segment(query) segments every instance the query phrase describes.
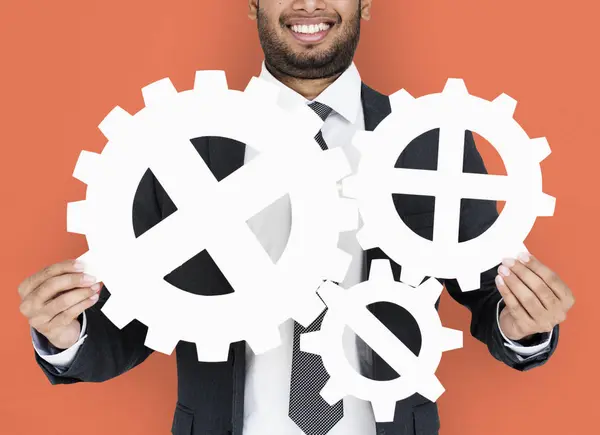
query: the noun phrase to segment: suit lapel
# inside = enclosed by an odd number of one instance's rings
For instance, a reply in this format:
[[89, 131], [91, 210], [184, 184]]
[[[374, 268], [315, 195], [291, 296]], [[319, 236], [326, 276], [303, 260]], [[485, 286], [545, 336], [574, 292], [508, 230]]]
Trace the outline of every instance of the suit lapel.
[[362, 100], [365, 124], [365, 128], [368, 132], [374, 130], [381, 121], [391, 113], [391, 107], [389, 97], [382, 94], [374, 90], [363, 83], [361, 90], [361, 96]]

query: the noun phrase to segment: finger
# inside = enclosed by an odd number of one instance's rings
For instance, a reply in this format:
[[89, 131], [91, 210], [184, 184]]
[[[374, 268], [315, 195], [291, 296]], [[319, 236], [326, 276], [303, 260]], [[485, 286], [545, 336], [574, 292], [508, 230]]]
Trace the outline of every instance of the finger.
[[539, 261], [539, 260], [529, 253], [525, 252], [518, 255], [519, 262], [527, 267], [542, 279], [553, 293], [562, 301], [569, 298], [570, 291], [564, 282], [560, 279], [556, 273]]
[[67, 291], [78, 288], [88, 287], [96, 282], [96, 278], [86, 274], [80, 273], [68, 273], [51, 278], [43, 283], [40, 287], [28, 295], [23, 302], [24, 305], [30, 304], [32, 313], [38, 311], [52, 299]]
[[522, 307], [528, 312], [529, 316], [537, 322], [538, 321], [546, 316], [546, 311], [545, 309], [535, 294], [513, 273], [506, 266], [502, 265], [498, 268], [498, 272], [502, 277], [507, 287], [510, 291], [517, 299]]
[[69, 324], [74, 320], [84, 311], [92, 306], [98, 301], [99, 297], [99, 293], [95, 293], [95, 294], [72, 306], [66, 310], [59, 313], [54, 317], [47, 323], [47, 329], [51, 331], [52, 330], [58, 328], [63, 327]]
[[557, 310], [562, 310], [562, 304], [556, 295], [547, 285], [543, 279], [521, 262], [510, 258], [502, 260], [502, 264], [507, 267], [532, 291], [533, 291], [542, 304], [545, 309], [550, 312], [553, 312]]
[[48, 302], [41, 311], [39, 317], [39, 321], [48, 322], [57, 315], [62, 312], [92, 296], [100, 290], [101, 284], [97, 283], [92, 286], [84, 288], [77, 289], [65, 292], [64, 293]]
[[76, 260], [68, 260], [48, 266], [40, 271], [26, 278], [18, 287], [18, 292], [22, 299], [23, 299], [42, 284], [49, 279], [66, 273], [74, 273], [83, 271], [83, 266], [76, 262]]
[[95, 278], [81, 273], [69, 273], [50, 278], [34, 291], [29, 293], [23, 300], [20, 306], [20, 310], [23, 315], [29, 318], [38, 313], [51, 299], [68, 290], [80, 287], [86, 287], [95, 282]]
[[497, 275], [495, 281], [498, 289], [502, 296], [506, 306], [505, 309], [507, 309], [515, 319], [525, 319], [533, 322], [533, 320], [529, 314], [525, 309], [520, 303], [514, 294], [510, 291], [501, 275]]

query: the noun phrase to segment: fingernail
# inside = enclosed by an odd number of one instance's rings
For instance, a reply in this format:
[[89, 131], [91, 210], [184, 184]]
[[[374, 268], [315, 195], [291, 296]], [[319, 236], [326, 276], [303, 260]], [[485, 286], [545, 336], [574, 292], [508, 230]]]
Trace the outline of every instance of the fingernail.
[[502, 260], [502, 264], [508, 267], [513, 267], [515, 264], [515, 260], [511, 258], [506, 258]]
[[530, 259], [531, 258], [530, 254], [526, 252], [523, 252], [518, 255], [519, 260], [523, 262], [523, 263], [527, 263]]
[[89, 299], [93, 301], [97, 301], [99, 297], [99, 294], [95, 293], [97, 294], [92, 295]]
[[499, 275], [497, 275], [495, 279], [496, 285], [499, 287], [504, 286], [504, 282], [503, 278]]
[[83, 263], [79, 261], [75, 261], [75, 262], [73, 266], [76, 271], [84, 271], [85, 267]]
[[510, 270], [505, 266], [503, 265], [498, 268], [498, 272], [502, 275], [506, 277], [510, 275]]
[[84, 274], [82, 279], [82, 283], [87, 284], [97, 283], [97, 279], [93, 276], [86, 274]]
[[91, 288], [94, 292], [97, 292], [101, 287], [100, 283], [96, 283], [92, 285]]

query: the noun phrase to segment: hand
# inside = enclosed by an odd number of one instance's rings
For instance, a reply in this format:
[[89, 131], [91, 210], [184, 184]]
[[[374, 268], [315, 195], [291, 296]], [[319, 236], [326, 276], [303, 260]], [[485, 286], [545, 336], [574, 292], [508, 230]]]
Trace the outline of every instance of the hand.
[[20, 311], [28, 319], [30, 326], [46, 337], [52, 345], [60, 349], [66, 349], [78, 341], [81, 329], [81, 325], [77, 319], [82, 312], [97, 302], [101, 286], [94, 277], [81, 273], [83, 268], [72, 260], [63, 262], [52, 265], [26, 278], [18, 287], [18, 292], [21, 298]]
[[556, 274], [529, 253], [521, 253], [517, 260], [506, 258], [498, 269], [499, 274], [496, 278], [496, 284], [507, 306], [500, 312], [499, 321], [502, 332], [511, 340], [519, 340], [530, 336], [536, 333], [550, 332], [555, 325], [565, 321], [567, 312], [573, 305], [575, 301], [573, 294], [567, 286]]

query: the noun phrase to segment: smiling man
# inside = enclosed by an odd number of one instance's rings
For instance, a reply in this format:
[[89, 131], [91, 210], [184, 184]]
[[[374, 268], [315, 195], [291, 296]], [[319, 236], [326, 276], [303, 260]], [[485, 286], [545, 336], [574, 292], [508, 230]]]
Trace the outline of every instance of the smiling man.
[[[321, 317], [305, 329], [291, 320], [281, 326], [283, 345], [265, 354], [254, 355], [244, 342], [232, 344], [227, 363], [198, 363], [194, 345], [185, 341], [177, 344], [178, 396], [172, 428], [173, 435], [435, 435], [440, 430], [437, 405], [417, 394], [396, 403], [394, 422], [376, 423], [371, 404], [348, 396], [331, 407], [318, 394], [329, 378], [319, 357], [299, 351], [300, 333], [319, 329]], [[325, 122], [315, 139], [323, 149], [342, 147], [355, 171], [358, 157], [349, 140], [357, 130], [373, 130], [390, 112], [389, 99], [364, 84], [352, 60], [359, 41], [361, 19], [370, 19], [372, 0], [249, 0], [249, 18], [256, 20], [265, 58], [260, 77], [281, 87], [280, 106], [289, 107], [307, 103]], [[136, 320], [120, 330], [100, 312], [110, 293], [71, 260], [52, 265], [24, 280], [18, 290], [22, 300], [20, 309], [30, 323], [36, 360], [52, 384], [105, 381], [122, 374], [144, 361], [153, 351], [143, 345], [147, 328]], [[528, 370], [546, 362], [558, 344], [559, 326], [574, 302], [572, 292], [556, 274], [530, 254], [525, 253], [481, 274], [481, 289], [463, 294], [456, 280], [443, 280], [451, 296], [472, 312], [471, 334], [484, 343], [496, 359], [517, 370]], [[164, 278], [183, 291], [216, 296], [234, 291], [207, 252], [201, 252]], [[274, 262], [281, 256], [289, 236], [291, 221], [289, 197], [283, 197], [247, 222]], [[137, 237], [177, 210], [153, 173], [147, 172], [141, 181], [133, 206], [133, 225]], [[235, 141], [217, 137], [194, 138], [191, 142], [220, 181], [254, 157], [254, 151]], [[415, 354], [419, 354], [422, 339], [414, 319], [405, 310], [386, 304], [370, 305], [371, 313]], [[357, 336], [347, 333], [343, 342], [349, 362], [364, 376], [381, 382], [399, 376]], [[434, 206], [433, 198], [394, 195], [392, 199], [401, 218], [421, 237], [432, 239]], [[466, 200], [461, 205], [460, 241], [470, 240], [486, 231], [498, 216], [495, 202]], [[396, 167], [436, 170], [439, 133], [436, 129], [415, 139], [398, 160]], [[349, 287], [365, 279], [373, 258], [387, 258], [378, 248], [362, 252], [353, 231], [340, 235], [340, 246], [352, 255], [352, 263], [342, 286]], [[470, 134], [465, 135], [464, 172], [485, 173], [485, 168]], [[62, 423], [57, 420], [47, 424], [58, 431]], [[392, 264], [395, 278], [399, 277], [400, 265]]]

